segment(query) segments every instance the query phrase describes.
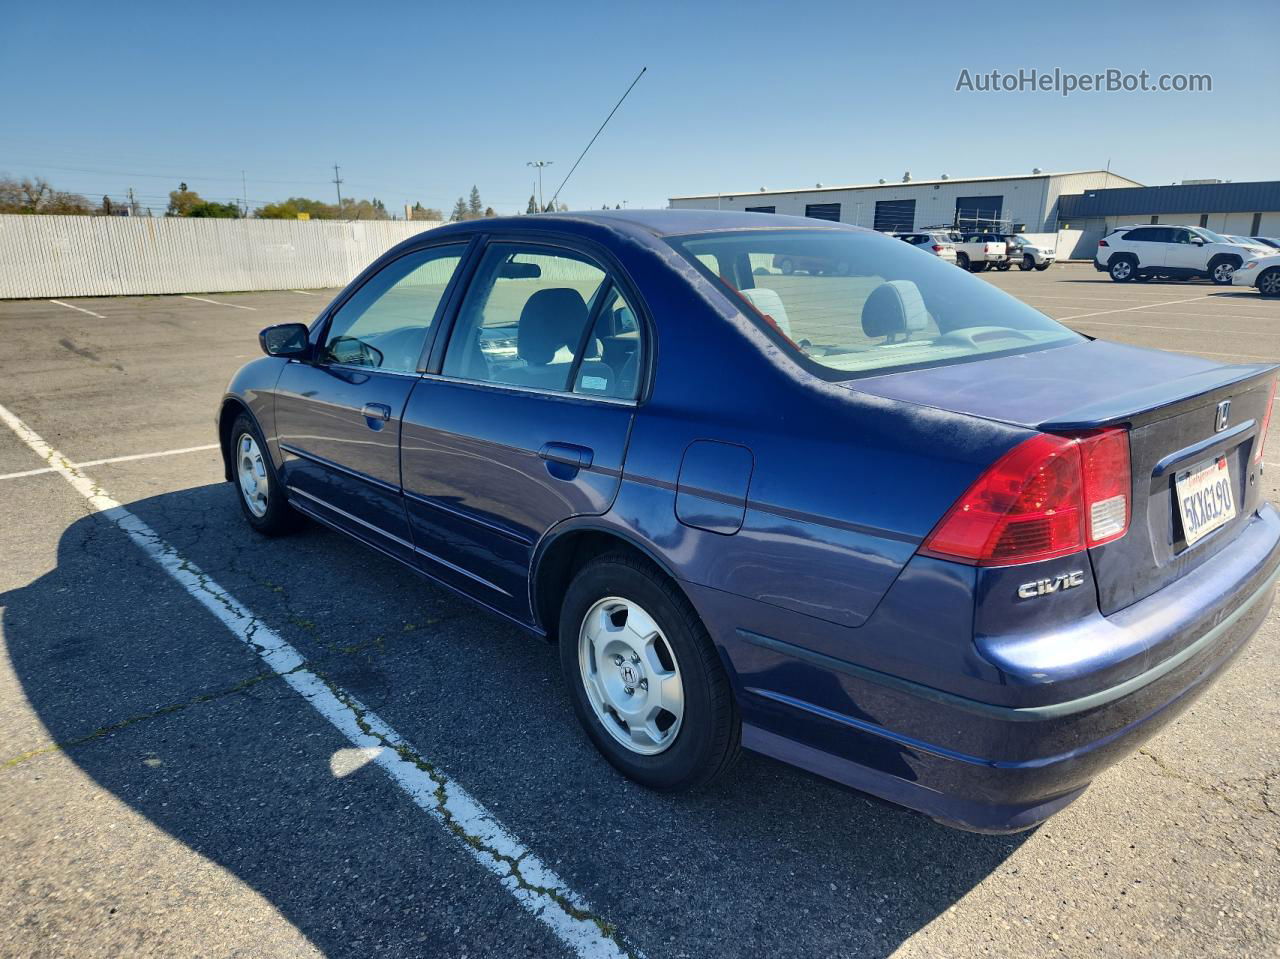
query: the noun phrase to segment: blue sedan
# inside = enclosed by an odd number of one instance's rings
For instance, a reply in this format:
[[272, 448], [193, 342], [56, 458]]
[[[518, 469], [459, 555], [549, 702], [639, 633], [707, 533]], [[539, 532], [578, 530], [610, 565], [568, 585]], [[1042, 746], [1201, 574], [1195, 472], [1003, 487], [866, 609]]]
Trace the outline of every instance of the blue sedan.
[[593, 745], [624, 774], [655, 790], [701, 786], [724, 773], [744, 746], [971, 831], [1012, 831], [1034, 826], [1079, 796], [1096, 776], [1185, 709], [1251, 638], [1269, 609], [1280, 564], [1280, 517], [1261, 495], [1262, 452], [1276, 388], [1275, 370], [1125, 346], [1083, 337], [971, 275], [894, 239], [846, 225], [764, 214], [623, 211], [489, 219], [432, 229], [392, 249], [355, 279], [310, 325], [282, 324], [261, 332], [264, 353], [234, 376], [217, 415], [225, 466], [250, 526], [266, 536], [287, 532], [302, 515], [341, 531], [557, 646], [575, 710]]

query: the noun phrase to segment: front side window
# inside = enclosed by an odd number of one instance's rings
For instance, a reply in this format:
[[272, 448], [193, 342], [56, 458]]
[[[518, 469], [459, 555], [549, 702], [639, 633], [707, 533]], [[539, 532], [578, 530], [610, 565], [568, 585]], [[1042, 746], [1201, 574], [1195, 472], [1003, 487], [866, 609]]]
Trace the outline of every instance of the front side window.
[[[923, 257], [907, 246], [880, 235], [858, 231], [762, 231], [671, 237], [669, 242], [703, 268], [713, 282], [724, 284], [744, 312], [810, 363], [815, 373], [834, 379], [907, 368], [945, 365], [997, 354], [1021, 352], [1082, 342], [1083, 338], [997, 288], [936, 257]], [[776, 264], [809, 264], [807, 271], [779, 269]], [[758, 263], [775, 264], [762, 273]]]
[[566, 251], [500, 242], [489, 246], [477, 270], [447, 347], [442, 374], [472, 381], [612, 398], [627, 398], [634, 395], [639, 356], [639, 330], [632, 310], [599, 265], [583, 256]]
[[413, 372], [417, 370], [428, 333], [438, 314], [447, 287], [463, 255], [465, 244], [408, 253], [389, 264], [360, 287], [334, 314], [327, 329], [321, 351], [321, 362], [366, 367], [395, 372]]

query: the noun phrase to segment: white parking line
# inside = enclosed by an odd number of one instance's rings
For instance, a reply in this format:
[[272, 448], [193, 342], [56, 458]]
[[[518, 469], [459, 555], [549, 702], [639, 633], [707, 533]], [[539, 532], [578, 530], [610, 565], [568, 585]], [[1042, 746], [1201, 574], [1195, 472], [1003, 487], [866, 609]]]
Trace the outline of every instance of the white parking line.
[[181, 295], [185, 298], [210, 304], [253, 311], [257, 308], [243, 305], [224, 302], [191, 295]]
[[1054, 317], [1059, 322], [1064, 322], [1073, 319], [1133, 311], [1190, 302], [1202, 299], [1202, 297], [1194, 297], [1185, 299], [1152, 303], [1123, 308], [1079, 314], [1063, 317]]
[[299, 293], [297, 294], [313, 296], [318, 294], [313, 292], [301, 290], [291, 290], [290, 292]]
[[56, 299], [49, 299], [49, 302], [74, 310], [87, 314], [96, 318], [105, 319], [106, 317], [100, 314]]
[[605, 934], [604, 924], [589, 912], [590, 907], [479, 803], [347, 691], [310, 670], [304, 657], [240, 602], [166, 543], [155, 531], [114, 499], [5, 407], [0, 404], [0, 419], [32, 450], [86, 499], [91, 509], [123, 530], [154, 562], [255, 653], [357, 749], [366, 750], [410, 799], [459, 839], [459, 846], [493, 874], [514, 898], [579, 957], [599, 959], [628, 956], [616, 936]]
[[[199, 446], [166, 450], [147, 453], [125, 455], [70, 464], [76, 468], [124, 462], [213, 450], [219, 448], [217, 443]], [[52, 466], [0, 475], [0, 481], [57, 472]]]

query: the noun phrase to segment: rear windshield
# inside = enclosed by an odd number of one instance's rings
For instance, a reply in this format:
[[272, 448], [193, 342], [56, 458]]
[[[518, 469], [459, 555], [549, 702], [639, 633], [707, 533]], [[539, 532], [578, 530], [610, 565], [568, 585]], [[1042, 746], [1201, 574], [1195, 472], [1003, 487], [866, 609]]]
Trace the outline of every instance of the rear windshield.
[[746, 312], [785, 345], [811, 361], [813, 371], [833, 380], [898, 369], [930, 367], [1081, 342], [1084, 338], [954, 264], [902, 242], [870, 232], [761, 230], [749, 232], [705, 234], [671, 238], [670, 242], [730, 292]]

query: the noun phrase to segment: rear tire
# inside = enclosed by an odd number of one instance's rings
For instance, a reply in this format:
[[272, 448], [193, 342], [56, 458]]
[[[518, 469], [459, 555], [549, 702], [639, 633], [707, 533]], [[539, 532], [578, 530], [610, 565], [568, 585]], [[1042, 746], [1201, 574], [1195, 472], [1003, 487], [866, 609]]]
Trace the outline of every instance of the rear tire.
[[295, 530], [300, 523], [302, 517], [288, 505], [284, 489], [277, 476], [266, 444], [255, 422], [246, 413], [241, 413], [232, 425], [230, 451], [238, 501], [246, 520], [255, 531], [265, 536], [276, 536]]
[[1008, 260], [1004, 260], [995, 264], [996, 269], [1002, 272], [1010, 270], [1012, 265]]
[[1113, 281], [1122, 283], [1131, 281], [1134, 277], [1136, 272], [1136, 264], [1130, 257], [1121, 257], [1113, 260], [1110, 264], [1108, 270], [1110, 277]]
[[962, 252], [957, 252], [956, 257], [956, 265], [961, 268], [966, 270], [970, 270], [970, 260], [967, 254]]
[[702, 787], [727, 772], [741, 751], [741, 724], [730, 684], [708, 633], [685, 596], [656, 567], [628, 553], [616, 552], [599, 556], [575, 575], [563, 599], [559, 636], [561, 665], [577, 717], [594, 745], [616, 769], [642, 785], [662, 792]]
[[983, 261], [977, 263], [973, 263], [970, 268], [971, 272], [980, 273], [987, 271], [991, 265], [987, 262]]
[[1048, 269], [1051, 264], [1049, 263], [1035, 265], [1035, 269], [1042, 272]]
[[1280, 267], [1272, 267], [1261, 274], [1256, 283], [1256, 287], [1260, 295], [1265, 298], [1275, 298], [1280, 297]]

